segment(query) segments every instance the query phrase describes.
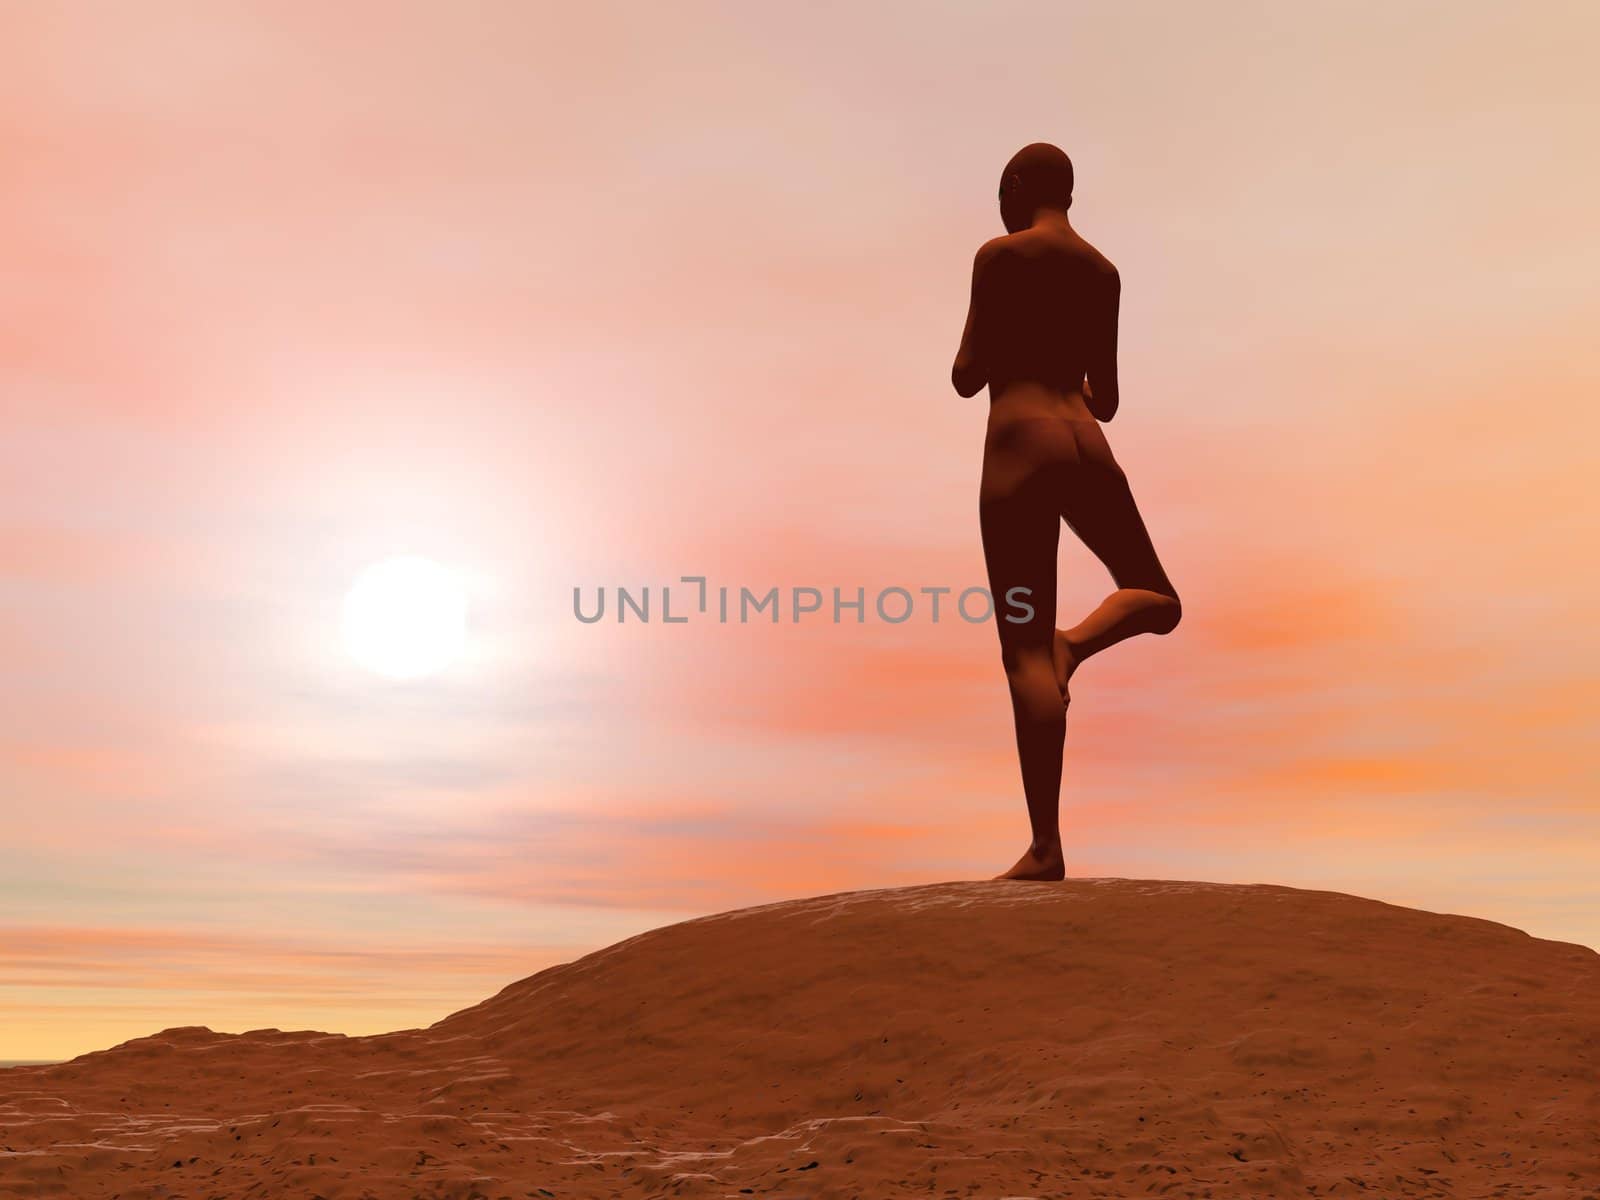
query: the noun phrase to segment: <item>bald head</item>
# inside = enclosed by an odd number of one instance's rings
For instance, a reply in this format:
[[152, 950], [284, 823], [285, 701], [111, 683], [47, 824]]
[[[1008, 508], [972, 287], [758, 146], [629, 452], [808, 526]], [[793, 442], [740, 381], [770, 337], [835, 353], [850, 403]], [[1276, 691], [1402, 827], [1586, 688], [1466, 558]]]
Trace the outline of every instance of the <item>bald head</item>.
[[1030, 225], [1037, 210], [1044, 206], [1064, 210], [1070, 207], [1074, 182], [1073, 164], [1064, 152], [1051, 143], [1037, 142], [1023, 147], [1007, 162], [1001, 181], [1000, 196], [1002, 216], [1008, 230], [1015, 232]]

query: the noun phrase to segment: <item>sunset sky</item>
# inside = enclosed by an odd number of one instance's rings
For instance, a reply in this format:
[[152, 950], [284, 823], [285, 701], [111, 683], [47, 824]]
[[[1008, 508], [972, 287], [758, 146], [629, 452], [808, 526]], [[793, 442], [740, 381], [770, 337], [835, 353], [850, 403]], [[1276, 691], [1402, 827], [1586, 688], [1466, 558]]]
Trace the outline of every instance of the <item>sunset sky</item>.
[[[653, 926], [732, 907], [825, 892], [994, 875], [1028, 842], [995, 627], [957, 622], [580, 624], [572, 589], [661, 587], [689, 574], [738, 589], [981, 585], [976, 493], [986, 398], [959, 399], [949, 385], [975, 246], [996, 234], [999, 169], [1023, 143], [1052, 140], [1076, 161], [1075, 224], [1120, 267], [1122, 410], [1106, 430], [1185, 607], [1174, 634], [1128, 641], [1074, 678], [1062, 810], [1068, 874], [1284, 883], [1486, 918], [1600, 948], [1600, 633], [1596, 632], [1600, 315], [1594, 5], [1348, 4], [24, 4], [0, 8], [0, 892], [0, 1059], [64, 1058], [175, 1025], [373, 1032], [428, 1024], [526, 975]], [[353, 663], [340, 646], [341, 601], [363, 567], [395, 554], [423, 554], [459, 574], [470, 596], [467, 654], [434, 678], [394, 682]], [[1102, 567], [1064, 535], [1061, 623], [1072, 624], [1112, 586]]]

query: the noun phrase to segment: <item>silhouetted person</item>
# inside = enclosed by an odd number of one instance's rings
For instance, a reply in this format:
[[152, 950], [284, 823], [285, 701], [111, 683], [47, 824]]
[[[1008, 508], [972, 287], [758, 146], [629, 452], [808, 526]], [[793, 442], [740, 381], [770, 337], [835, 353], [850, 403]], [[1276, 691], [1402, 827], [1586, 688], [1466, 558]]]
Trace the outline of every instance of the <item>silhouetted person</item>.
[[[1068, 157], [1052, 144], [1031, 143], [1006, 165], [998, 196], [1006, 235], [984, 243], [975, 255], [970, 309], [951, 377], [958, 394], [969, 398], [987, 383], [991, 398], [979, 499], [981, 534], [1014, 716], [1022, 778], [1032, 829], [1030, 848], [999, 879], [1061, 880], [1065, 875], [1058, 810], [1069, 679], [1082, 660], [1136, 633], [1168, 633], [1180, 622], [1181, 603], [1158, 558], [1126, 479], [1100, 427], [1118, 408], [1116, 349], [1120, 281], [1115, 267], [1072, 228], [1069, 219], [1074, 173]], [[1062, 518], [1108, 569], [1118, 588], [1080, 623], [1064, 631], [1055, 628], [1058, 536]], [[1011, 624], [1020, 611], [1004, 599], [1013, 588], [1026, 588], [1034, 619]]]

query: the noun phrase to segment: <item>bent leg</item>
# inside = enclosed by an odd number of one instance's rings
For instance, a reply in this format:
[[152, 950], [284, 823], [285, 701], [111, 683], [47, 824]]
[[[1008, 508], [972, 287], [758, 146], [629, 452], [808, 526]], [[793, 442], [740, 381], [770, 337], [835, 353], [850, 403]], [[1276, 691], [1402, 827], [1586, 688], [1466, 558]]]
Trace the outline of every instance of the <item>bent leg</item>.
[[1118, 588], [1072, 629], [1056, 632], [1054, 661], [1058, 682], [1065, 695], [1066, 683], [1078, 663], [1120, 641], [1141, 633], [1166, 634], [1181, 620], [1181, 602], [1157, 556], [1126, 477], [1098, 436], [1104, 452], [1087, 454], [1081, 467], [1072, 472], [1063, 487], [1062, 518], [1107, 568]]

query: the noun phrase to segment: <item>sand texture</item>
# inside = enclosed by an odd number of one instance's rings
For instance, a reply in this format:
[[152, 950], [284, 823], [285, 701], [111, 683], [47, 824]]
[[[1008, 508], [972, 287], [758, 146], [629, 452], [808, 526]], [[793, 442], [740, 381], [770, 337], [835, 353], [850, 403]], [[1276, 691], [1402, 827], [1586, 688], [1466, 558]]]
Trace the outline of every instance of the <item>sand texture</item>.
[[1063, 883], [964, 882], [848, 893], [754, 907], [657, 929], [525, 979], [427, 1028], [366, 1037], [262, 1029], [237, 1036], [177, 1027], [58, 1065], [0, 1069], [0, 1197], [283, 1198], [862, 1197], [1499, 1197], [1600, 1197], [1600, 954], [1480, 919], [1423, 912], [1341, 894], [1272, 886], [1075, 878]]

